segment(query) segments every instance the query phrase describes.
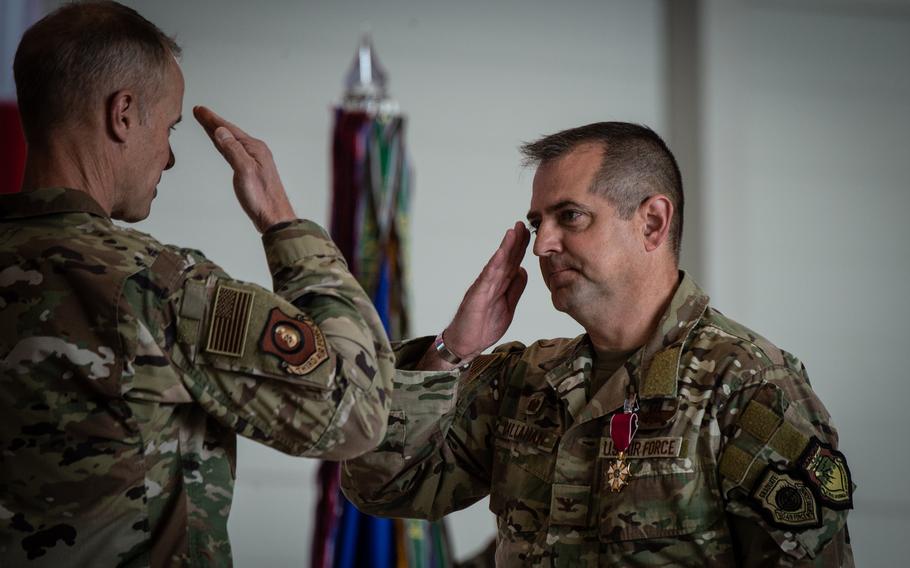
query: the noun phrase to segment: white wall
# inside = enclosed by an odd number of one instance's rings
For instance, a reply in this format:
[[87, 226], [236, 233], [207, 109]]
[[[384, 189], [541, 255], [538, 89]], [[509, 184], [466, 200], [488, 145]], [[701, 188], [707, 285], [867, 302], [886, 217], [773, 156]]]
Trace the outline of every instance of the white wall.
[[906, 566], [906, 532], [910, 522], [910, 497], [906, 479], [910, 464], [907, 422], [910, 388], [906, 368], [907, 336], [910, 226], [905, 219], [910, 207], [907, 172], [910, 154], [910, 6], [905, 2], [776, 2], [708, 0], [704, 12], [705, 51], [704, 156], [707, 285], [716, 306], [799, 356], [808, 368], [812, 384], [833, 416], [858, 489], [850, 526], [857, 566]]
[[[562, 4], [541, 1], [381, 2], [193, 2], [157, 1], [128, 2], [167, 32], [176, 35], [185, 50], [182, 62], [187, 84], [183, 122], [173, 137], [177, 166], [164, 175], [150, 219], [138, 226], [163, 240], [200, 248], [235, 276], [268, 285], [268, 275], [256, 233], [233, 200], [229, 171], [190, 118], [192, 104], [208, 104], [270, 145], [298, 213], [324, 223], [328, 210], [328, 153], [330, 105], [337, 100], [364, 22], [371, 25], [377, 52], [390, 77], [390, 88], [409, 118], [408, 137], [416, 173], [411, 252], [414, 334], [435, 334], [449, 321], [464, 291], [498, 243], [502, 232], [528, 211], [530, 175], [520, 171], [518, 143], [562, 128], [605, 119], [637, 120], [661, 129], [663, 122], [659, 2], [577, 2]], [[315, 502], [314, 461], [290, 459], [254, 443], [241, 443], [235, 502], [229, 525], [237, 567], [297, 565], [308, 560]], [[515, 323], [505, 339], [533, 340], [542, 336], [577, 335], [580, 327], [552, 309], [534, 261], [525, 261], [532, 278]], [[485, 502], [449, 518], [456, 556], [463, 557], [481, 547], [493, 535], [494, 524]]]

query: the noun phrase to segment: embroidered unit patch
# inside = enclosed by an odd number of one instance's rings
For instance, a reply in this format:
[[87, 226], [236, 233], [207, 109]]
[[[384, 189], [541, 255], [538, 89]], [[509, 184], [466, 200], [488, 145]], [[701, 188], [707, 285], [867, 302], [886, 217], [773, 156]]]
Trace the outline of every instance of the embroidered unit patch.
[[787, 530], [801, 530], [821, 527], [821, 513], [819, 504], [813, 493], [803, 480], [794, 475], [794, 471], [781, 469], [772, 465], [768, 465], [750, 496], [753, 504], [770, 525]]
[[843, 454], [827, 444], [822, 443], [817, 437], [812, 437], [810, 444], [798, 462], [799, 466], [806, 474], [811, 486], [815, 491], [821, 503], [832, 509], [840, 510], [853, 508], [852, 495], [852, 477], [845, 458]]
[[285, 314], [278, 308], [273, 308], [260, 336], [260, 347], [263, 352], [273, 355], [281, 359], [281, 366], [287, 374], [304, 375], [310, 372], [328, 358], [325, 340], [321, 330], [309, 320], [302, 316], [294, 317]]

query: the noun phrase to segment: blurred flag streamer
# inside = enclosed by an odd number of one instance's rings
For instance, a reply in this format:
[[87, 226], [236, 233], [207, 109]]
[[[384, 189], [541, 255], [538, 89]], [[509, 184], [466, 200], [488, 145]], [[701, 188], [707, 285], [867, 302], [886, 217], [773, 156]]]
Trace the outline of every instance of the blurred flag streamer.
[[[345, 257], [352, 272], [372, 299], [392, 341], [409, 337], [407, 249], [409, 210], [412, 174], [405, 143], [405, 121], [396, 102], [386, 94], [386, 74], [375, 55], [369, 35], [364, 34], [346, 79], [346, 91], [342, 102], [334, 110], [334, 128], [332, 146], [332, 188], [331, 235]], [[419, 520], [381, 519], [361, 513], [344, 497], [339, 488], [339, 464], [323, 461], [318, 474], [319, 492], [311, 563], [314, 568], [448, 568], [453, 563], [443, 522], [431, 523]]]

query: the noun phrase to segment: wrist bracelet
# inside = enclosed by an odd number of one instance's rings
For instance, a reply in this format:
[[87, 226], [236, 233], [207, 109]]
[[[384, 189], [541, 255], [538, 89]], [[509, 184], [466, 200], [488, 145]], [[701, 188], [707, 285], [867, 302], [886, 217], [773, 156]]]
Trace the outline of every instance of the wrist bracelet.
[[443, 331], [435, 339], [433, 345], [439, 357], [450, 364], [459, 365], [467, 361], [455, 354], [446, 347], [443, 337]]

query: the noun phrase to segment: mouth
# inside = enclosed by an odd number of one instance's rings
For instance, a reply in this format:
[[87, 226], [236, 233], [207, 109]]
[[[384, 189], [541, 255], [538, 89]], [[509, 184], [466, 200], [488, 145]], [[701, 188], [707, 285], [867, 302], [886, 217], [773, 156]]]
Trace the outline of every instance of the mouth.
[[568, 267], [564, 267], [549, 271], [547, 278], [547, 284], [551, 287], [557, 287], [569, 283], [574, 279], [578, 272], [576, 269]]

